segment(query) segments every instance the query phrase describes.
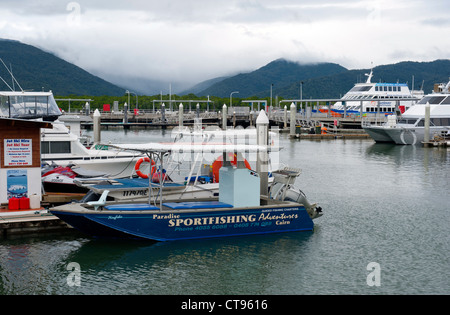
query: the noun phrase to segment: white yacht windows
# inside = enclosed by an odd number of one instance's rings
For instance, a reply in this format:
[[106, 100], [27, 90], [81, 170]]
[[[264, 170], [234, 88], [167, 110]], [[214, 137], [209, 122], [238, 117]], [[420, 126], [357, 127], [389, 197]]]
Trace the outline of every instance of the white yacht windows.
[[415, 124], [417, 120], [418, 119], [400, 119], [398, 122], [398, 124]]
[[64, 154], [71, 153], [70, 146], [70, 141], [56, 141], [52, 142], [48, 141], [42, 141], [41, 144], [41, 154]]
[[430, 120], [430, 124], [436, 126], [449, 126], [449, 118], [431, 118]]
[[349, 91], [351, 92], [366, 92], [372, 89], [372, 86], [356, 86]]
[[0, 95], [0, 116], [5, 117], [9, 117], [9, 106], [8, 97], [6, 96]]

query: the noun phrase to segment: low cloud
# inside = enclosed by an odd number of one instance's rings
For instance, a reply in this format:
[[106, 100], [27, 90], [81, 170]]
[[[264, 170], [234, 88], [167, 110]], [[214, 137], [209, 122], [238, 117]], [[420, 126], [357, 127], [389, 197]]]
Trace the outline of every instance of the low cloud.
[[[267, 0], [211, 0], [186, 1], [182, 0], [152, 1], [136, 0], [126, 1], [84, 0], [77, 1], [43, 0], [39, 2], [28, 0], [3, 0], [0, 4], [0, 37], [19, 40], [53, 52], [64, 59], [106, 79], [114, 77], [135, 77], [168, 82], [197, 82], [215, 77], [243, 71], [250, 71], [260, 67], [275, 59], [284, 58], [302, 62], [337, 62], [348, 68], [368, 68], [373, 61], [375, 65], [396, 62], [399, 58], [413, 59], [431, 52], [436, 58], [450, 58], [450, 40], [444, 36], [440, 37], [439, 50], [426, 48], [435, 45], [435, 34], [448, 34], [450, 17], [448, 11], [440, 8], [445, 2], [440, 0], [430, 6], [428, 1], [346, 0], [337, 1], [325, 0], [282, 0], [274, 2]], [[438, 29], [430, 35], [430, 28]], [[431, 15], [434, 19], [423, 19]]]

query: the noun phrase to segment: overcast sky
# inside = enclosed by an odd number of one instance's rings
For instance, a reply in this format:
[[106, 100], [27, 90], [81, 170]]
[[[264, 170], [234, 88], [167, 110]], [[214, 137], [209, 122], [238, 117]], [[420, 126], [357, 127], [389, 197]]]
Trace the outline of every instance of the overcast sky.
[[134, 0], [128, 1], [106, 0], [82, 0], [78, 1], [50, 0], [0, 0], [0, 37], [17, 40], [43, 48], [93, 73], [105, 77], [121, 74], [168, 81], [188, 81], [197, 82], [219, 76], [256, 69], [275, 59], [282, 58], [303, 62], [336, 62], [350, 69], [370, 68], [372, 61], [375, 66], [407, 60], [418, 61], [428, 61], [438, 59], [450, 59], [450, 13], [449, 0], [338, 0]]

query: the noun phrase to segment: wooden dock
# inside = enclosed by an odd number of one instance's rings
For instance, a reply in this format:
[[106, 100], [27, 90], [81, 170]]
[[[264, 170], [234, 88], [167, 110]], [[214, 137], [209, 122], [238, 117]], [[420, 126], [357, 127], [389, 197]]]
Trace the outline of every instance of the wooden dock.
[[18, 235], [31, 234], [45, 232], [53, 232], [66, 230], [70, 228], [67, 224], [43, 208], [36, 210], [9, 211], [6, 207], [0, 207], [0, 238], [5, 238], [12, 235]]
[[[177, 112], [156, 113], [143, 111], [138, 114], [129, 113], [125, 116], [123, 112], [113, 113], [101, 112], [101, 125], [102, 129], [117, 128], [130, 129], [134, 128], [143, 129], [151, 128], [164, 129], [169, 129], [180, 125], [180, 118]], [[366, 117], [362, 118], [356, 115], [350, 115], [347, 117], [329, 117], [323, 113], [317, 113], [308, 118], [297, 112], [295, 125], [314, 126], [320, 124], [324, 124], [327, 126], [338, 125], [338, 129], [361, 129], [362, 120], [373, 122], [379, 121], [381, 116]], [[235, 107], [229, 110], [226, 116], [227, 126], [241, 126], [246, 127], [255, 125], [257, 114], [247, 108]], [[191, 112], [183, 114], [183, 126], [193, 126], [196, 118], [200, 119], [202, 125], [215, 125], [221, 127], [224, 117], [218, 112], [201, 112], [197, 114]], [[281, 109], [277, 109], [270, 112], [268, 116], [270, 122], [270, 126], [278, 126], [282, 129], [290, 124], [291, 116], [285, 115], [285, 111]], [[93, 121], [86, 121], [81, 122], [82, 128], [89, 129], [93, 129]]]
[[370, 137], [368, 134], [358, 133], [351, 133], [347, 134], [300, 134], [290, 135], [290, 138], [304, 139], [313, 140], [324, 140], [345, 139], [370, 139]]
[[450, 147], [450, 140], [443, 140], [439, 141], [435, 141], [423, 142], [421, 143], [425, 146], [423, 147]]
[[52, 206], [65, 203], [69, 203], [74, 200], [79, 200], [86, 194], [62, 193], [47, 193], [43, 195], [43, 199], [41, 203], [42, 207], [40, 209], [8, 210], [8, 205], [0, 205], [0, 239], [13, 235], [21, 235], [48, 232], [57, 232], [72, 229], [66, 223], [50, 213], [47, 209]]

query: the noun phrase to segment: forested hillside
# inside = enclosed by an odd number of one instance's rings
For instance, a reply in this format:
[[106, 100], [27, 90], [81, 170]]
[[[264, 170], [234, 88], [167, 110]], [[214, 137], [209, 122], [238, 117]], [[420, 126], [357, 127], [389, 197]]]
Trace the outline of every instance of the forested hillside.
[[[91, 74], [84, 70], [49, 53], [35, 47], [21, 43], [17, 41], [5, 40], [0, 40], [0, 58], [4, 61], [8, 68], [12, 68], [13, 73], [20, 85], [24, 90], [45, 91], [52, 90], [55, 95], [83, 94], [96, 96], [99, 95], [123, 95], [125, 90], [102, 79]], [[12, 88], [12, 82], [11, 77], [5, 67], [0, 62], [0, 75]], [[9, 89], [0, 79], [0, 90], [9, 90]], [[19, 91], [19, 87], [15, 83], [15, 89]]]
[[347, 69], [339, 65], [331, 63], [305, 64], [301, 64], [283, 59], [278, 59], [252, 72], [248, 73], [239, 74], [235, 76], [227, 78], [217, 83], [202, 91], [197, 93], [197, 95], [213, 95], [221, 97], [226, 97], [233, 91], [239, 91], [238, 97], [245, 98], [261, 94], [261, 92], [270, 90], [270, 86], [273, 84], [272, 90], [279, 89], [287, 85], [304, 80], [341, 73], [347, 71]]

